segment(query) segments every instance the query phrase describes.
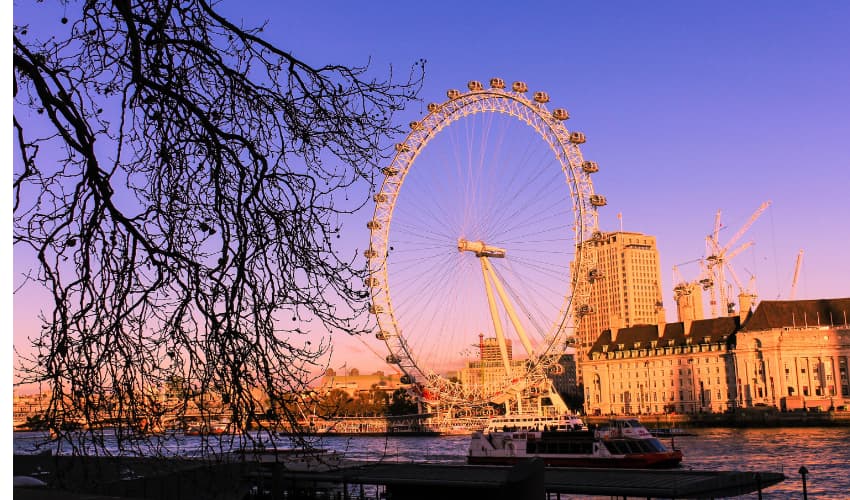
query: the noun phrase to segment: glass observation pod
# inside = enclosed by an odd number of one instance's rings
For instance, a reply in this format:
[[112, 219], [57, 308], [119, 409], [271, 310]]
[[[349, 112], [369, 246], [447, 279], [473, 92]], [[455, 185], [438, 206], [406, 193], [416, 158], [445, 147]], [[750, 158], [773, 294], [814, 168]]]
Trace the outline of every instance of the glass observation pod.
[[385, 341], [387, 340], [389, 336], [386, 332], [382, 331], [380, 331], [376, 333], [376, 339], [378, 340]]
[[582, 144], [586, 142], [586, 138], [584, 133], [580, 132], [572, 132], [570, 135], [570, 142], [574, 144]]
[[552, 115], [555, 119], [563, 121], [569, 119], [569, 115], [567, 110], [563, 108], [558, 108], [553, 111]]
[[367, 222], [367, 228], [371, 230], [376, 230], [381, 228], [381, 225], [379, 221], [373, 219]]
[[407, 144], [403, 143], [397, 143], [395, 146], [396, 151], [399, 152], [405, 152], [410, 151], [410, 147]]
[[389, 364], [397, 364], [400, 362], [399, 358], [391, 354], [386, 357], [386, 362]]
[[451, 89], [447, 91], [447, 97], [450, 99], [457, 99], [461, 94], [459, 90], [455, 89]]
[[579, 306], [576, 311], [579, 316], [583, 316], [594, 312], [594, 310], [592, 306], [588, 304], [582, 304], [584, 305]]
[[385, 193], [376, 193], [373, 197], [374, 202], [377, 203], [384, 203], [387, 201], [388, 197]]
[[516, 92], [524, 93], [528, 91], [528, 87], [526, 83], [521, 81], [517, 81], [512, 84], [512, 89]]
[[365, 258], [370, 259], [377, 257], [377, 253], [374, 249], [370, 248], [364, 250], [364, 254], [363, 252]]
[[386, 167], [382, 169], [382, 171], [385, 175], [389, 177], [397, 175], [399, 173], [399, 169], [394, 167], [389, 166], [391, 167]]
[[470, 91], [478, 91], [483, 90], [483, 86], [481, 82], [476, 80], [472, 80], [468, 82], [468, 87]]
[[437, 111], [440, 107], [440, 105], [436, 103], [429, 103], [427, 107], [428, 111], [433, 113], [433, 112]]
[[364, 280], [364, 284], [367, 286], [372, 287], [377, 287], [379, 284], [379, 279], [376, 277], [369, 277]]
[[591, 282], [604, 277], [604, 273], [600, 270], [594, 268], [589, 271], [588, 276], [588, 280]]
[[490, 87], [496, 89], [504, 89], [505, 87], [505, 83], [503, 79], [499, 78], [491, 78], [490, 81]]
[[592, 161], [584, 161], [582, 164], [582, 168], [585, 173], [594, 173], [598, 172], [599, 168], [597, 163]]
[[402, 375], [399, 380], [401, 384], [411, 384], [413, 383], [413, 379], [408, 375]]
[[543, 104], [549, 102], [549, 96], [547, 92], [541, 91], [537, 91], [536, 93], [535, 91], [533, 98], [535, 102]]
[[[425, 129], [424, 128], [424, 127], [420, 122], [416, 121], [412, 121], [409, 125], [411, 130], [417, 131]], [[430, 112], [430, 108], [429, 106], [429, 110]]]
[[383, 307], [379, 305], [372, 304], [371, 306], [370, 304], [369, 310], [371, 314], [379, 314], [383, 312]]
[[590, 201], [593, 206], [599, 207], [607, 205], [607, 201], [605, 197], [602, 195], [594, 194], [590, 196]]

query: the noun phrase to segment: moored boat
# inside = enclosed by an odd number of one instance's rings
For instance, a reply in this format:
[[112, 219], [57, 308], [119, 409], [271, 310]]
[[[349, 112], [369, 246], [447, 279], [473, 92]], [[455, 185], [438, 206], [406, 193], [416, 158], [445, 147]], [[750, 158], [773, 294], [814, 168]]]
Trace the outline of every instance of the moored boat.
[[682, 462], [682, 452], [665, 446], [634, 419], [614, 421], [610, 426], [593, 431], [583, 430], [509, 430], [472, 433], [468, 457], [468, 464], [510, 465], [529, 458], [541, 458], [547, 466], [564, 467], [621, 468], [674, 468]]
[[573, 415], [543, 416], [531, 414], [517, 414], [492, 417], [485, 428], [484, 432], [489, 433], [503, 431], [523, 431], [527, 430], [540, 431], [548, 430], [551, 431], [568, 431], [587, 430], [587, 427], [580, 417]]
[[683, 436], [695, 436], [696, 434], [687, 430], [681, 428], [677, 428], [652, 428], [649, 430], [652, 435], [656, 437], [662, 437], [669, 438]]

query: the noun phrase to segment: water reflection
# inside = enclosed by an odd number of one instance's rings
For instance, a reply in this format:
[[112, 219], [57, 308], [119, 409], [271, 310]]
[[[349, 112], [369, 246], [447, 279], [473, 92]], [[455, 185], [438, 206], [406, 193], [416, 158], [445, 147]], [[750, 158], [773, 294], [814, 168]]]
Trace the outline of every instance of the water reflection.
[[[675, 446], [683, 450], [684, 456], [683, 467], [695, 470], [733, 470], [782, 472], [788, 477], [785, 481], [764, 492], [764, 499], [802, 498], [802, 485], [798, 469], [804, 465], [809, 471], [807, 483], [810, 499], [850, 499], [850, 428], [784, 428], [779, 429], [699, 429], [696, 436], [682, 436], [674, 439]], [[340, 452], [349, 460], [404, 462], [465, 463], [469, 438], [464, 436], [426, 437], [389, 437], [318, 437], [313, 444], [317, 447]], [[35, 444], [46, 437], [39, 433], [15, 433], [14, 442], [15, 453], [35, 453], [40, 450]], [[160, 445], [174, 448], [187, 456], [199, 453], [200, 439], [180, 436]], [[289, 444], [283, 439], [277, 446], [285, 447]], [[756, 494], [739, 498], [756, 499]]]

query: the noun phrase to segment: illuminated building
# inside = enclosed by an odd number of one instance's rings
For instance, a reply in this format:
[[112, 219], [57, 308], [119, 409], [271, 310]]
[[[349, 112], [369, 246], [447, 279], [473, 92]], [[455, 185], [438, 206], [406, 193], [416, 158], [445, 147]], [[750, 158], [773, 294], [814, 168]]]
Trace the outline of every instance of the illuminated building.
[[649, 325], [664, 321], [664, 311], [661, 300], [661, 284], [660, 263], [655, 237], [632, 232], [601, 233], [597, 238], [582, 244], [596, 253], [596, 268], [593, 272], [587, 314], [582, 315], [577, 331], [578, 341], [577, 349], [580, 363], [589, 349], [604, 330], [615, 330], [638, 325]]

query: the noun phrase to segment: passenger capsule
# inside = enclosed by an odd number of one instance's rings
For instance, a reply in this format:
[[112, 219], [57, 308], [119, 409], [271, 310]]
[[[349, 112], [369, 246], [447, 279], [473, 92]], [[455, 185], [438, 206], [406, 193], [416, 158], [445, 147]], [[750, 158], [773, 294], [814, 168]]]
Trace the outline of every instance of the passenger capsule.
[[512, 89], [516, 92], [524, 93], [528, 91], [528, 87], [526, 83], [521, 81], [517, 81], [512, 84]]
[[543, 104], [549, 102], [549, 94], [543, 91], [538, 91], [536, 92], [535, 92], [533, 97], [534, 101]]
[[369, 310], [371, 314], [379, 314], [383, 313], [383, 308], [382, 306], [373, 304], [374, 305], [370, 305]]
[[415, 121], [411, 121], [409, 125], [411, 129], [411, 130], [418, 131], [423, 129], [425, 127], [420, 123], [422, 122]]
[[483, 86], [481, 82], [476, 80], [472, 80], [468, 82], [468, 87], [470, 91], [478, 91], [483, 90]]
[[401, 384], [405, 384], [408, 385], [413, 383], [413, 379], [408, 375], [402, 375], [399, 380]]
[[370, 247], [364, 251], [364, 257], [368, 259], [371, 259], [377, 257], [377, 252], [373, 249]]
[[584, 161], [582, 164], [582, 170], [586, 173], [594, 173], [598, 172], [599, 168], [597, 163], [592, 161]]
[[594, 194], [590, 196], [590, 201], [593, 206], [599, 207], [607, 205], [607, 201], [605, 197], [602, 195]]
[[395, 146], [396, 151], [399, 152], [406, 152], [410, 151], [410, 147], [405, 143], [397, 143]]
[[383, 331], [380, 331], [376, 333], [376, 338], [377, 340], [386, 341], [388, 337], [388, 335], [387, 333]]
[[449, 99], [457, 99], [461, 94], [459, 90], [453, 89], [451, 89], [447, 91], [447, 95]]
[[364, 281], [365, 285], [371, 287], [377, 287], [379, 284], [379, 279], [376, 277], [367, 277]]
[[371, 230], [377, 230], [381, 228], [381, 225], [379, 221], [373, 219], [367, 222], [367, 228]]
[[503, 79], [496, 77], [490, 79], [490, 87], [496, 89], [504, 89], [505, 87], [505, 83]]
[[376, 193], [373, 197], [374, 202], [377, 203], [384, 203], [387, 201], [388, 197], [385, 193]]
[[391, 166], [382, 169], [382, 172], [385, 176], [390, 177], [397, 175], [399, 173], [399, 169], [395, 167]]
[[586, 142], [586, 138], [583, 132], [572, 132], [569, 139], [571, 143], [576, 144], [582, 144]]
[[554, 110], [552, 114], [555, 119], [563, 121], [569, 119], [569, 115], [567, 110], [563, 108], [558, 108]]
[[399, 358], [391, 354], [386, 357], [386, 362], [389, 364], [397, 364], [400, 362]]
[[577, 310], [577, 314], [580, 316], [584, 316], [590, 314], [594, 312], [594, 310], [592, 306], [588, 304], [584, 304], [580, 306], [579, 306]]
[[428, 111], [432, 113], [436, 111], [440, 108], [440, 105], [436, 103], [429, 103], [427, 107]]

